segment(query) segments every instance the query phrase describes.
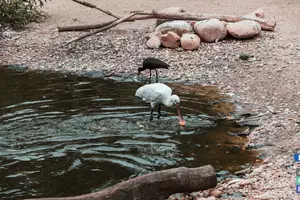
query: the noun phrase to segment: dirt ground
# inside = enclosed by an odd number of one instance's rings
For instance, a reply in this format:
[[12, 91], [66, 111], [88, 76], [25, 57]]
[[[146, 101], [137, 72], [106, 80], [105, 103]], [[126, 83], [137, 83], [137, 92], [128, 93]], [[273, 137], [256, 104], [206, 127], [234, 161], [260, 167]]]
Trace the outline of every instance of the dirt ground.
[[[88, 1], [122, 16], [133, 10], [142, 10], [163, 9], [169, 7], [183, 7], [188, 12], [219, 14], [244, 15], [252, 12], [261, 6], [265, 10], [265, 18], [277, 21], [275, 32], [263, 32], [260, 37], [250, 41], [222, 41], [217, 44], [203, 44], [197, 52], [187, 52], [167, 50], [148, 50], [141, 46], [145, 46], [144, 38], [140, 39], [145, 32], [135, 31], [153, 27], [154, 20], [125, 23], [109, 31], [81, 42], [79, 47], [72, 46], [73, 54], [64, 49], [59, 51], [60, 43], [79, 33], [57, 33], [56, 28], [57, 26], [104, 22], [113, 18], [99, 12], [90, 9], [68, 0], [53, 0], [46, 4], [45, 10], [50, 17], [45, 22], [32, 25], [31, 29], [18, 33], [15, 39], [0, 40], [0, 44], [4, 48], [0, 49], [0, 64], [30, 63], [35, 68], [54, 68], [54, 70], [66, 69], [71, 71], [86, 70], [88, 65], [106, 65], [105, 71], [117, 64], [124, 72], [137, 68], [143, 55], [155, 55], [166, 59], [179, 70], [175, 72], [161, 72], [164, 76], [178, 79], [195, 81], [201, 83], [215, 83], [226, 92], [234, 93], [237, 103], [258, 113], [266, 113], [262, 119], [263, 125], [255, 129], [249, 136], [250, 141], [249, 146], [256, 147], [260, 146], [259, 150], [265, 150], [265, 160], [261, 166], [246, 173], [242, 181], [231, 182], [228, 180], [219, 184], [215, 189], [226, 195], [216, 199], [284, 199], [300, 199], [295, 190], [295, 169], [297, 165], [293, 160], [293, 154], [300, 151], [300, 103], [300, 41], [299, 37], [300, 27], [300, 0], [271, 0], [267, 1], [257, 0], [234, 0], [230, 1], [218, 0], [192, 0], [188, 1], [176, 0], [158, 0], [152, 1], [130, 0], [124, 1], [118, 0]], [[242, 51], [252, 54], [255, 59], [250, 62], [237, 61], [236, 57]], [[212, 199], [210, 191], [198, 192], [203, 198]], [[114, 51], [108, 49], [110, 44], [114, 43], [116, 37], [120, 37], [121, 42], [115, 42]], [[121, 54], [132, 57], [125, 62]], [[83, 56], [78, 59], [79, 54]], [[136, 54], [134, 49], [138, 49]], [[126, 69], [127, 64], [130, 68]]]

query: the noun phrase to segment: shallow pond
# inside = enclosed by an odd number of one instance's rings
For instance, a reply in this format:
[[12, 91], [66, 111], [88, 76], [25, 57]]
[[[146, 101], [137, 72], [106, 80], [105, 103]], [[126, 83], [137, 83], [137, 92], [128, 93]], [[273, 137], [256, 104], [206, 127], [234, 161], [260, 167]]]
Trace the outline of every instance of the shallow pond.
[[210, 164], [217, 170], [234, 170], [247, 163], [255, 162], [256, 156], [248, 151], [240, 151], [245, 139], [238, 137], [229, 136], [228, 132], [236, 132], [245, 129], [237, 126], [234, 122], [217, 119], [217, 115], [232, 111], [232, 105], [213, 87], [207, 87], [170, 84], [174, 92], [180, 96], [182, 113], [187, 123], [185, 128], [178, 127], [178, 121], [175, 108], [167, 108], [162, 105], [162, 117], [149, 122], [150, 109], [148, 104], [141, 101], [134, 97], [135, 90], [145, 83], [120, 82], [98, 78], [93, 78], [55, 73], [40, 73], [30, 72], [26, 73], [2, 67], [0, 71], [0, 198], [11, 198], [66, 196], [77, 195], [96, 191], [132, 177], [153, 171], [182, 166], [193, 167]]

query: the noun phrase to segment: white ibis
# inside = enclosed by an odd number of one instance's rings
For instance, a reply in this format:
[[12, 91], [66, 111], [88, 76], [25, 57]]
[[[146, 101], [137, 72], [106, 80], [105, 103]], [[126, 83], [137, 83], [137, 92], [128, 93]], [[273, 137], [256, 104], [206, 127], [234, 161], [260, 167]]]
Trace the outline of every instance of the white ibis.
[[162, 61], [158, 59], [151, 57], [146, 58], [143, 62], [143, 67], [139, 67], [138, 70], [138, 74], [140, 74], [140, 72], [145, 70], [148, 69], [150, 70], [150, 74], [149, 83], [150, 85], [151, 79], [151, 70], [155, 69], [154, 70], [156, 71], [156, 82], [158, 82], [158, 75], [157, 68], [163, 68], [168, 69], [169, 65]]
[[170, 107], [174, 105], [176, 106], [179, 119], [179, 125], [181, 126], [185, 126], [185, 121], [184, 121], [182, 116], [181, 115], [179, 103], [180, 103], [180, 98], [176, 95], [172, 94], [172, 89], [166, 85], [162, 83], [153, 83], [151, 84], [147, 84], [137, 89], [135, 95], [136, 96], [142, 99], [143, 101], [148, 102], [151, 104], [151, 109], [150, 120], [154, 119], [153, 118], [153, 114], [154, 108], [157, 104], [158, 106], [158, 116], [157, 118], [159, 119], [161, 115], [160, 111], [161, 107], [161, 103], [168, 107]]

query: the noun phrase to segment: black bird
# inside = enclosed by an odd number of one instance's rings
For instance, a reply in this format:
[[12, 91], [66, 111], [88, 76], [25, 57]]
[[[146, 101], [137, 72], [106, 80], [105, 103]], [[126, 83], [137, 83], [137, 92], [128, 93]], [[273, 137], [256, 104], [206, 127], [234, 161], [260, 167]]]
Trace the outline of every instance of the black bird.
[[157, 68], [163, 68], [168, 69], [169, 65], [162, 61], [158, 59], [151, 57], [146, 58], [143, 62], [143, 67], [139, 67], [138, 69], [138, 73], [140, 76], [140, 72], [145, 70], [148, 69], [150, 70], [150, 74], [149, 83], [151, 82], [151, 70], [153, 70], [153, 68], [156, 72], [156, 82], [158, 82], [158, 75]]

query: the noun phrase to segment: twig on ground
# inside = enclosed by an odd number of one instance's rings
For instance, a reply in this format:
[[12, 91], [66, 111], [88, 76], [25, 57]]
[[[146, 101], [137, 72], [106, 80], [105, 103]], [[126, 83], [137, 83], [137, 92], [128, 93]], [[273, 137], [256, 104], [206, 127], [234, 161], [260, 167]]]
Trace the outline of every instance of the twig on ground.
[[109, 11], [102, 9], [93, 4], [83, 1], [76, 0], [72, 0], [75, 2], [88, 7], [99, 10], [100, 11], [117, 19], [120, 19], [120, 17], [114, 14]]
[[116, 26], [129, 18], [135, 15], [135, 13], [132, 13], [128, 15], [122, 18], [121, 18], [113, 23], [109, 25], [97, 30], [92, 32], [93, 33], [88, 33], [86, 34], [71, 40], [66, 43], [69, 44], [73, 42], [78, 41], [85, 38], [93, 35], [98, 33], [109, 29], [115, 26]]

